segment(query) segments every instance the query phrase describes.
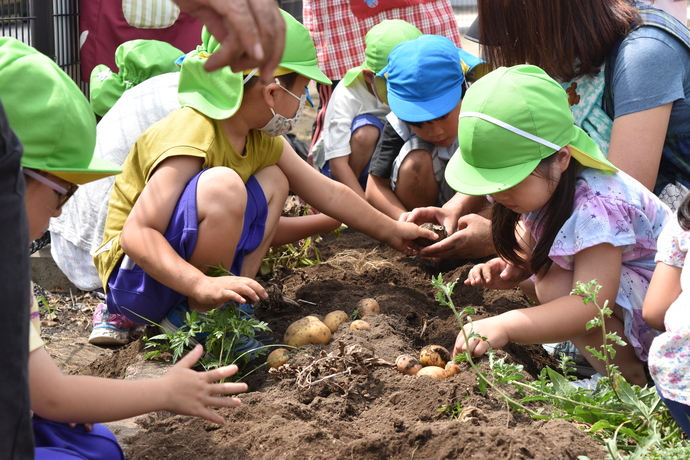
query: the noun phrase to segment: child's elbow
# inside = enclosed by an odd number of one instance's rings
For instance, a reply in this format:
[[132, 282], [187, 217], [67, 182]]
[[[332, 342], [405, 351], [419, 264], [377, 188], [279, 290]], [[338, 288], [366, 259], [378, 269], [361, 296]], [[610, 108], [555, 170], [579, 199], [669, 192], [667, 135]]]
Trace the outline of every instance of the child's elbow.
[[648, 308], [646, 304], [642, 311], [642, 316], [644, 320], [649, 326], [658, 331], [665, 331], [664, 319], [664, 315], [659, 314], [652, 308]]

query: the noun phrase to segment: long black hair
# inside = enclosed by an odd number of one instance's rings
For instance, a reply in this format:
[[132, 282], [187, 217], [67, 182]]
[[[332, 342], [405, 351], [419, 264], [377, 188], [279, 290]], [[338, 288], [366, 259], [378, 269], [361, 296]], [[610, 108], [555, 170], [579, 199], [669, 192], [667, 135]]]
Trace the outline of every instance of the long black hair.
[[688, 231], [690, 230], [690, 193], [687, 194], [679, 206], [677, 212], [678, 223], [683, 230]]
[[[521, 215], [509, 209], [496, 201], [492, 208], [492, 237], [497, 253], [502, 259], [538, 275], [544, 275], [550, 267], [552, 262], [549, 256], [549, 252], [560, 229], [572, 213], [574, 199], [577, 170], [579, 163], [572, 158], [567, 168], [562, 174], [552, 196], [539, 212], [535, 220], [535, 227], [542, 235], [533, 250], [529, 260], [522, 250], [516, 234]], [[555, 181], [550, 172], [552, 163], [557, 157], [557, 153], [542, 160], [532, 173], [551, 181]]]

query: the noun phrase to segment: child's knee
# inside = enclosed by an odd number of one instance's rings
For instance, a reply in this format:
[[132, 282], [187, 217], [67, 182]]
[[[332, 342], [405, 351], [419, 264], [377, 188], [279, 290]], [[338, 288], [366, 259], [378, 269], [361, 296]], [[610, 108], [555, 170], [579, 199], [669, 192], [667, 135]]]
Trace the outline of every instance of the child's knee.
[[373, 125], [365, 125], [358, 128], [352, 132], [350, 142], [352, 151], [363, 150], [373, 151], [378, 141], [380, 134], [380, 129]]
[[289, 182], [284, 172], [276, 164], [265, 168], [255, 174], [255, 176], [265, 194], [267, 201], [271, 202], [273, 198], [283, 198], [282, 205], [289, 192]]
[[234, 170], [224, 167], [216, 167], [206, 170], [200, 177], [197, 186], [197, 208], [200, 216], [216, 209], [225, 212], [239, 212], [243, 213], [246, 205], [247, 194], [243, 180]]
[[433, 167], [431, 153], [423, 149], [417, 149], [409, 152], [401, 163], [400, 167], [399, 176], [416, 177], [433, 176]]

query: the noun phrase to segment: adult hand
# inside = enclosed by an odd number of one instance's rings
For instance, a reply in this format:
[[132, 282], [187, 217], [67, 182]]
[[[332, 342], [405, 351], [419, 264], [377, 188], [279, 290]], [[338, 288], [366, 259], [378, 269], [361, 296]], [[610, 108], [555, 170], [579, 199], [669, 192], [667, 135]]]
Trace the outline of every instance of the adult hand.
[[511, 289], [518, 286], [520, 282], [526, 279], [529, 275], [526, 270], [508, 263], [500, 258], [495, 258], [485, 263], [475, 265], [469, 272], [464, 284], [474, 286], [481, 285], [491, 289]]
[[[491, 348], [497, 349], [505, 346], [508, 342], [508, 336], [506, 331], [502, 324], [503, 319], [500, 315], [493, 317], [484, 319], [465, 324], [463, 330], [457, 336], [453, 352], [453, 357], [468, 350], [473, 357], [479, 357], [485, 354]], [[468, 339], [466, 343], [465, 334]]]
[[202, 345], [198, 345], [184, 357], [161, 378], [168, 403], [168, 411], [178, 414], [202, 417], [214, 423], [223, 424], [224, 419], [208, 407], [235, 407], [240, 405], [241, 401], [237, 398], [229, 398], [217, 395], [236, 394], [247, 390], [247, 385], [243, 383], [213, 383], [234, 375], [238, 369], [236, 365], [225, 366], [206, 372], [198, 372], [191, 369], [203, 354], [203, 349]]
[[491, 221], [483, 216], [476, 214], [468, 214], [461, 217], [457, 220], [457, 225], [445, 225], [450, 234], [446, 239], [424, 248], [419, 251], [419, 255], [423, 257], [428, 257], [448, 259], [475, 259], [488, 256], [495, 253], [491, 235]]
[[233, 72], [237, 72], [258, 67], [260, 71], [260, 78], [267, 83], [273, 80], [272, 76], [282, 57], [285, 41], [285, 22], [274, 0], [174, 0], [182, 10], [190, 14], [202, 22], [222, 46], [220, 50], [213, 54], [208, 60], [205, 66], [207, 71], [213, 71], [229, 65]]

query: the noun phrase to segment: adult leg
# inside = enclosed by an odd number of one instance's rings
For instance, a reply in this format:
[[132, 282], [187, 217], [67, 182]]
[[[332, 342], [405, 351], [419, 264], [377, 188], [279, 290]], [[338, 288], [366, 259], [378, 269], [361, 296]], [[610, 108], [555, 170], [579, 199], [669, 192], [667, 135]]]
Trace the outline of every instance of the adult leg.
[[4, 110], [0, 104], [0, 278], [2, 282], [3, 301], [2, 306], [3, 320], [0, 326], [0, 332], [4, 345], [0, 358], [0, 366], [4, 376], [0, 381], [0, 457], [12, 459], [33, 459], [34, 449], [30, 412], [30, 402], [28, 382], [28, 366], [30, 314], [30, 297], [29, 241], [24, 194], [24, 178], [20, 171], [21, 145], [9, 126]]

